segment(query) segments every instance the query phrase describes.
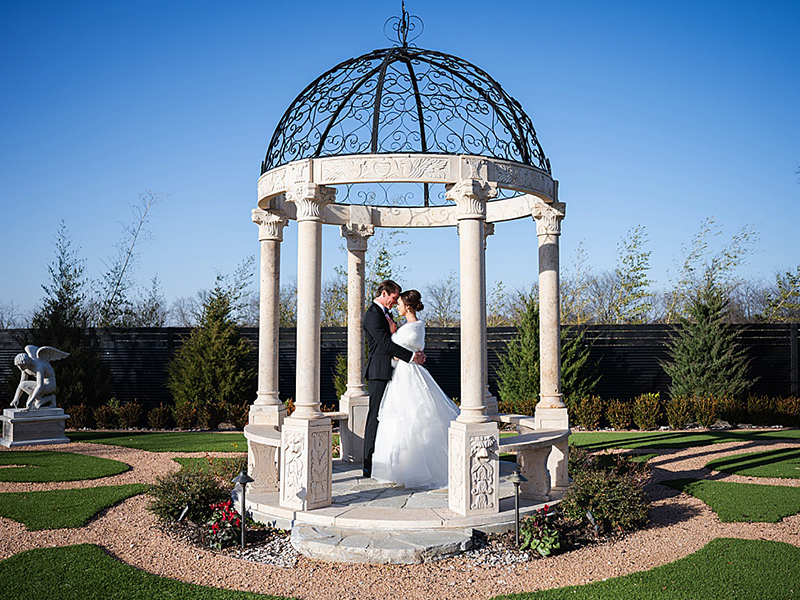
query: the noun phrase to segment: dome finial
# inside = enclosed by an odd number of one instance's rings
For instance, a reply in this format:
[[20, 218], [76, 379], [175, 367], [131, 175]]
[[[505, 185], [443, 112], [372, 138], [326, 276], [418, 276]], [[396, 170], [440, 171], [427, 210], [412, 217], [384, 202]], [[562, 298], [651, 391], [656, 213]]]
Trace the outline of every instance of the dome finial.
[[[404, 1], [401, 1], [401, 17], [392, 17], [386, 21], [384, 28], [384, 32], [387, 38], [391, 41], [397, 40], [404, 48], [408, 47], [408, 42], [416, 39], [420, 36], [424, 29], [424, 25], [421, 19], [416, 16], [412, 16], [406, 11]], [[390, 27], [394, 37], [387, 31], [387, 27]]]

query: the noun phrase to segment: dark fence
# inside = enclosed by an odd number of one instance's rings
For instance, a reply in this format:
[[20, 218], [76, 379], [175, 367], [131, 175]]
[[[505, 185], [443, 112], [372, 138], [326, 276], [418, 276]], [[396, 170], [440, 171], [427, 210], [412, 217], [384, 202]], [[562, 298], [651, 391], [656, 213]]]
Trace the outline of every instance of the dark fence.
[[[660, 364], [667, 359], [667, 344], [675, 329], [662, 325], [597, 325], [586, 328], [586, 339], [591, 343], [590, 359], [600, 377], [596, 392], [602, 397], [628, 399], [645, 392], [668, 392], [669, 381]], [[112, 373], [112, 395], [122, 401], [139, 400], [147, 409], [171, 401], [166, 384], [168, 362], [191, 332], [185, 328], [127, 328], [123, 329], [91, 329], [87, 335], [87, 343], [97, 348]], [[798, 394], [798, 324], [738, 325], [740, 341], [750, 361], [750, 376], [756, 380], [752, 392], [759, 395], [785, 396]], [[445, 392], [452, 397], [460, 396], [460, 332], [458, 328], [431, 328], [427, 330], [426, 350], [427, 367]], [[346, 355], [346, 328], [323, 328], [321, 349], [322, 369], [321, 397], [324, 404], [336, 404], [333, 380], [337, 355]], [[0, 334], [0, 378], [5, 383], [0, 389], [12, 394], [19, 376], [12, 358], [21, 351], [27, 332], [23, 330], [2, 330]], [[294, 373], [296, 357], [294, 329], [280, 329], [280, 394], [283, 399], [293, 398], [295, 387]], [[497, 370], [507, 342], [515, 335], [515, 328], [491, 328], [487, 331], [490, 390], [497, 394]], [[257, 328], [244, 328], [241, 334], [251, 341], [253, 349], [250, 356], [253, 367], [257, 361]], [[566, 335], [574, 335], [575, 331], [567, 328]], [[10, 402], [10, 396], [2, 404]]]

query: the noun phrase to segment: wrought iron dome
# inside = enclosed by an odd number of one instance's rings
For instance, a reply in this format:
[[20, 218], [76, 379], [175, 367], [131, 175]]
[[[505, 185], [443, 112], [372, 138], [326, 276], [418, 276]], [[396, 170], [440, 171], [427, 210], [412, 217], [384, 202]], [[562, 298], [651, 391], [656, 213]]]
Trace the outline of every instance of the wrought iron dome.
[[480, 68], [460, 58], [437, 51], [408, 46], [407, 33], [414, 28], [406, 11], [393, 27], [398, 34], [400, 45], [376, 50], [340, 63], [313, 81], [296, 97], [277, 125], [261, 168], [261, 173], [298, 159], [345, 155], [392, 153], [463, 154], [491, 157], [529, 165], [551, 174], [551, 169], [530, 119], [516, 100], [506, 93], [494, 79]]

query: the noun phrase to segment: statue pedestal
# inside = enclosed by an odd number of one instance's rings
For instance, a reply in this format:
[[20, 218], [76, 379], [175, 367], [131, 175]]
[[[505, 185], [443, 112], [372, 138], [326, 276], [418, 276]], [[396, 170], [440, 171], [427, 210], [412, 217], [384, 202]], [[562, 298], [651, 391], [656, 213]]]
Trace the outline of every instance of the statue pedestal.
[[43, 444], [52, 444], [69, 443], [70, 441], [65, 435], [65, 422], [70, 416], [60, 408], [47, 408], [28, 410], [10, 408], [4, 410], [1, 416], [3, 433], [0, 443], [7, 447]]

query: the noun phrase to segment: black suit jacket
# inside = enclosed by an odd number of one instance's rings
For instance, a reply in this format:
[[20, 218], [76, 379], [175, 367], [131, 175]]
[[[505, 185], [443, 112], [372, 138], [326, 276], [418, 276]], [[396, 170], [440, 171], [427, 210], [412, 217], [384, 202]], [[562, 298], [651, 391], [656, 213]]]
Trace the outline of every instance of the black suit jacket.
[[365, 376], [367, 380], [389, 380], [392, 376], [392, 367], [391, 363], [392, 357], [396, 357], [406, 362], [411, 362], [414, 353], [398, 345], [391, 340], [391, 333], [389, 325], [382, 307], [373, 301], [365, 313], [362, 322], [362, 326], [365, 332], [369, 353], [365, 369]]

